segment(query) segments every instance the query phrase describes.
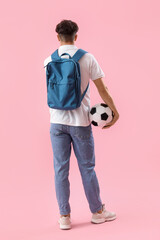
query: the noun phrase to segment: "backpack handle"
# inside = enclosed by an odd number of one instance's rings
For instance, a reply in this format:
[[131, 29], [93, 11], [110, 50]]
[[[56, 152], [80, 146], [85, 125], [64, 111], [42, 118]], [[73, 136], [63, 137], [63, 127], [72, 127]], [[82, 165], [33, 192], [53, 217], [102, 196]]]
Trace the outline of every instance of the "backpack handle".
[[61, 57], [63, 55], [69, 55], [69, 59], [70, 58], [72, 57], [67, 53], [63, 53], [59, 56]]

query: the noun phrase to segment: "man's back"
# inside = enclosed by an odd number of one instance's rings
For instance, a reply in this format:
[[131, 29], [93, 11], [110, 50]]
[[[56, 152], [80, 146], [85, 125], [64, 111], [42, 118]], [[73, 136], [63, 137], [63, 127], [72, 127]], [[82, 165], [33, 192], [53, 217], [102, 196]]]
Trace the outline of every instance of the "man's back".
[[[79, 108], [72, 110], [65, 110], [55, 109], [49, 108], [50, 114], [50, 122], [53, 123], [58, 123], [65, 124], [73, 126], [88, 126], [90, 123], [89, 117], [90, 103], [90, 85], [83, 99]], [[79, 60], [81, 75], [81, 93], [83, 93], [86, 88], [88, 83], [90, 79], [94, 81], [95, 80], [97, 79], [105, 76], [104, 72], [103, 72], [94, 56], [91, 53], [87, 52], [89, 53], [84, 54], [82, 58]], [[78, 49], [79, 48], [75, 45], [72, 44], [68, 45], [62, 45], [58, 48], [58, 52], [59, 56], [63, 53], [68, 53], [72, 57]], [[49, 62], [51, 61], [51, 56], [50, 56], [44, 60], [44, 66]], [[67, 55], [63, 55], [62, 58], [69, 58], [69, 56]]]

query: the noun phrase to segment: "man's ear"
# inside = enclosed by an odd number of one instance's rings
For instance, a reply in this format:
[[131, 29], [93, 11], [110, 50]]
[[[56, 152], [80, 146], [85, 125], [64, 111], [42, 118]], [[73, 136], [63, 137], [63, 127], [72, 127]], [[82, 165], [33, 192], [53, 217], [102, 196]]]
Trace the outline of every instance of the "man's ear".
[[59, 42], [60, 40], [60, 38], [58, 33], [57, 36]]
[[76, 33], [75, 38], [75, 42], [77, 40], [77, 36], [78, 36]]

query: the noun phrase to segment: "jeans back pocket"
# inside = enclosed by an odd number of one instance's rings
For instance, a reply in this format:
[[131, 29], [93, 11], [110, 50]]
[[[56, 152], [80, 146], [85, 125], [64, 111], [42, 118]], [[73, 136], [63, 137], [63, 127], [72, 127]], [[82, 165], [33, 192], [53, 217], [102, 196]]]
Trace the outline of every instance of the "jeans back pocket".
[[64, 134], [63, 133], [62, 125], [60, 124], [51, 123], [50, 126], [50, 134], [57, 136], [62, 135], [60, 134]]
[[76, 135], [75, 133], [76, 137], [77, 137], [81, 139], [89, 139], [91, 135], [92, 131], [91, 124], [88, 126], [80, 126], [76, 127], [76, 132], [75, 130]]

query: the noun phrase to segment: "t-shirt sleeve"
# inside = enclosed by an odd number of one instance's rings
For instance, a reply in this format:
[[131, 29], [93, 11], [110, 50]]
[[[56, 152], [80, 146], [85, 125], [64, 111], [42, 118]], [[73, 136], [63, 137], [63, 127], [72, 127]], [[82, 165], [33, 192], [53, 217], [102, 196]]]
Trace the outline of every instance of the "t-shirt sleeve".
[[52, 56], [50, 56], [46, 58], [43, 63], [43, 66], [46, 72], [46, 65], [52, 60], [51, 57]]
[[91, 59], [90, 65], [89, 72], [90, 79], [94, 81], [95, 80], [102, 77], [105, 77], [105, 75], [98, 62], [92, 53], [91, 55], [90, 53]]

